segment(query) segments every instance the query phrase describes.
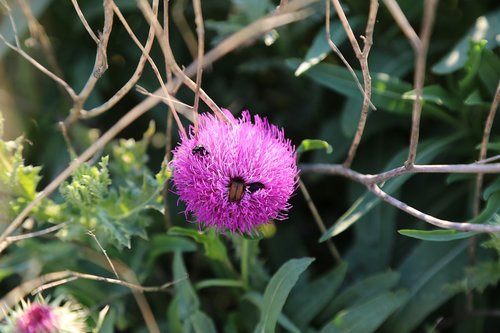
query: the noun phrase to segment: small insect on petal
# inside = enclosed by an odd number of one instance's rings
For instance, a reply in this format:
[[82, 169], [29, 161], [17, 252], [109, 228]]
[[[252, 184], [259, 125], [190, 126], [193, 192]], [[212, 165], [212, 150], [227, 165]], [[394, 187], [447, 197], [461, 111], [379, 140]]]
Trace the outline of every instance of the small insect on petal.
[[203, 145], [199, 144], [192, 149], [192, 154], [194, 155], [199, 154], [201, 156], [205, 156], [209, 154], [209, 153], [205, 148]]
[[265, 188], [265, 187], [262, 183], [258, 182], [254, 182], [247, 185], [250, 193], [253, 193], [261, 189]]
[[228, 197], [230, 202], [237, 202], [241, 200], [245, 192], [246, 185], [245, 184], [243, 180], [239, 178], [235, 178], [231, 180], [229, 187], [228, 193]]

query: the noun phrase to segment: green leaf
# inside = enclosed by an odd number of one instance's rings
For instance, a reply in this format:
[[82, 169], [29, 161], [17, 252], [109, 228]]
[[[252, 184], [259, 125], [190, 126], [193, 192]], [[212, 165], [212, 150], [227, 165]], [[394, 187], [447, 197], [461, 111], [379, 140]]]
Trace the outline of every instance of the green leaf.
[[325, 149], [327, 154], [331, 154], [333, 150], [331, 145], [327, 142], [322, 140], [308, 139], [304, 139], [298, 147], [296, 151], [297, 152], [297, 156], [299, 156], [304, 152], [312, 150], [320, 150]]
[[300, 276], [314, 260], [313, 258], [304, 258], [300, 259], [292, 259], [285, 263], [274, 275], [271, 279], [265, 290], [261, 312], [261, 317], [253, 333], [269, 333], [274, 332], [277, 320], [280, 313], [291, 290]]
[[173, 265], [173, 278], [178, 282], [174, 284], [175, 296], [178, 314], [181, 321], [189, 321], [190, 316], [199, 309], [200, 303], [197, 295], [187, 276], [188, 276], [181, 253], [175, 251]]
[[150, 251], [149, 255], [150, 261], [154, 261], [157, 257], [165, 253], [174, 252], [192, 252], [196, 251], [196, 245], [191, 241], [185, 238], [168, 235], [155, 235], [150, 241]]
[[482, 55], [481, 62], [479, 66], [478, 72], [480, 80], [483, 84], [483, 85], [489, 93], [492, 100], [496, 90], [500, 76], [500, 57], [496, 53], [489, 49], [483, 49]]
[[225, 246], [218, 237], [216, 233], [210, 231], [208, 232], [202, 232], [198, 230], [191, 229], [179, 227], [171, 227], [168, 232], [169, 235], [173, 235], [186, 236], [191, 238], [198, 243], [202, 244], [204, 247], [205, 254], [210, 258], [214, 260], [220, 261], [225, 264], [230, 264], [230, 263], [226, 248]]
[[481, 212], [478, 216], [469, 221], [469, 223], [473, 223], [478, 224], [488, 223], [494, 215], [500, 211], [500, 191], [497, 190], [497, 191], [487, 197], [488, 199], [486, 206]]
[[[463, 104], [456, 97], [444, 89], [439, 85], [431, 85], [423, 88], [422, 93], [422, 100], [425, 102], [431, 102], [436, 104], [440, 106], [445, 106], [451, 110], [459, 110]], [[403, 96], [404, 99], [408, 99], [414, 101], [416, 97], [415, 91], [411, 89], [411, 91], [404, 93]]]
[[399, 234], [413, 238], [429, 241], [435, 241], [439, 242], [457, 240], [471, 237], [479, 234], [475, 232], [462, 232], [454, 230], [444, 230], [440, 229], [436, 230], [421, 230], [403, 229], [398, 231]]
[[479, 106], [484, 108], [485, 109], [489, 109], [490, 105], [490, 103], [483, 100], [483, 99], [479, 91], [480, 90], [474, 90], [464, 99], [464, 104], [468, 106]]
[[[371, 100], [376, 107], [386, 111], [406, 114], [410, 114], [412, 109], [412, 102], [407, 99], [403, 99], [403, 94], [412, 89], [412, 85], [395, 77], [393, 77], [385, 73], [371, 73], [372, 81], [372, 96]], [[344, 67], [332, 64], [320, 63], [306, 72], [305, 75], [320, 84], [332, 90], [348, 97], [359, 99], [363, 97], [350, 72]], [[431, 115], [450, 122], [455, 121], [441, 109], [431, 104], [423, 103], [423, 116]], [[286, 63], [290, 69], [295, 69], [299, 63], [297, 59], [287, 59]], [[355, 72], [358, 78], [362, 77], [360, 70]]]
[[370, 276], [353, 284], [348, 287], [336, 297], [334, 299], [331, 303], [327, 305], [318, 318], [320, 322], [324, 322], [328, 320], [340, 310], [362, 304], [368, 299], [374, 298], [379, 295], [387, 292], [396, 286], [400, 279], [400, 272], [390, 271]]
[[[328, 54], [332, 52], [332, 50], [329, 45], [326, 38], [326, 30], [324, 26], [321, 26], [316, 35], [303, 60], [295, 71], [295, 76], [299, 76], [326, 58]], [[346, 39], [345, 31], [342, 27], [341, 23], [337, 20], [333, 20], [330, 24], [331, 39], [335, 44], [336, 46], [340, 46]], [[349, 22], [352, 28], [355, 29], [364, 21], [359, 17], [353, 17]]]
[[[278, 316], [278, 324], [284, 328], [289, 332], [294, 333], [301, 333], [301, 330], [286, 316], [282, 313], [281, 312]], [[249, 292], [242, 298], [246, 300], [247, 300], [253, 304], [258, 308], [261, 310], [263, 305], [263, 299], [262, 295], [255, 292]]]
[[[374, 207], [380, 203], [382, 200], [367, 190], [349, 209], [346, 213], [345, 213], [324, 233], [320, 239], [320, 243], [344, 231], [357, 221]], [[449, 144], [458, 139], [459, 135], [455, 135], [442, 139], [423, 142], [419, 145], [419, 152], [417, 155], [417, 164], [426, 164], [430, 162], [443, 151], [447, 148]], [[405, 183], [414, 174], [407, 174], [390, 180], [385, 183], [383, 190], [389, 194], [393, 193]], [[407, 156], [407, 148], [394, 157], [387, 165], [384, 169], [389, 170], [402, 165]]]
[[399, 269], [401, 273], [401, 280], [400, 287], [408, 289], [409, 293], [408, 300], [401, 309], [394, 313], [388, 321], [384, 325], [382, 331], [404, 333], [409, 332], [414, 330], [416, 326], [420, 324], [422, 320], [454, 295], [454, 293], [444, 288], [448, 284], [455, 282], [463, 276], [463, 269], [466, 263], [466, 255], [467, 241], [457, 242], [422, 242], [416, 246], [412, 252], [404, 260]]
[[471, 41], [470, 48], [468, 54], [468, 58], [464, 66], [465, 71], [465, 75], [458, 83], [458, 88], [462, 95], [468, 95], [476, 86], [476, 79], [481, 61], [483, 51], [486, 45], [485, 39], [480, 41]]
[[386, 292], [366, 302], [353, 307], [341, 311], [326, 325], [321, 329], [320, 333], [368, 333], [373, 332], [396, 310], [408, 299], [408, 293], [404, 291], [399, 292]]
[[344, 280], [347, 270], [347, 264], [344, 263], [335, 269], [333, 269], [323, 276], [312, 282], [302, 286], [297, 292], [292, 292], [289, 300], [285, 309], [289, 315], [300, 328], [305, 328], [331, 300]]
[[204, 313], [198, 310], [189, 317], [190, 322], [193, 327], [195, 333], [216, 333], [217, 331], [213, 322], [210, 317], [209, 317]]
[[486, 47], [492, 49], [499, 45], [500, 42], [497, 38], [498, 31], [500, 31], [500, 9], [497, 10], [490, 13], [477, 19], [475, 24], [466, 34], [451, 50], [445, 57], [432, 67], [433, 72], [440, 74], [447, 74], [463, 68], [467, 60], [467, 53], [469, 49], [469, 44], [471, 39], [475, 41], [484, 40], [488, 41]]
[[204, 280], [199, 282], [195, 285], [195, 289], [198, 290], [206, 288], [215, 287], [230, 287], [243, 288], [244, 286], [243, 282], [239, 280], [223, 279], [211, 279], [207, 280]]

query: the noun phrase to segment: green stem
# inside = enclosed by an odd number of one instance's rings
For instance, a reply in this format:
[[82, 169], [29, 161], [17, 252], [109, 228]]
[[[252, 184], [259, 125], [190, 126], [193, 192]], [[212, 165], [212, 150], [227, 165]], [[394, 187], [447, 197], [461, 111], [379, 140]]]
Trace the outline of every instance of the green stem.
[[244, 289], [249, 289], [249, 253], [250, 242], [247, 238], [242, 238], [241, 251], [241, 277]]

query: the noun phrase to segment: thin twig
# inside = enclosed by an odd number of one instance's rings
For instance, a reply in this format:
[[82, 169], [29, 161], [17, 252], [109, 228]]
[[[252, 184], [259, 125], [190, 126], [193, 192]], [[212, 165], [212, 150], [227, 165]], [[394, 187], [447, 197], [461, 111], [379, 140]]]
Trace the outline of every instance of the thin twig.
[[[352, 67], [333, 41], [331, 37], [330, 24], [330, 0], [326, 0], [325, 23], [325, 32], [326, 32], [325, 36], [329, 45], [333, 52], [337, 55], [348, 70], [353, 78], [359, 90], [363, 96], [365, 96], [365, 92], [353, 68]], [[370, 102], [370, 106], [375, 110], [375, 106]]]
[[[314, 219], [318, 227], [323, 235], [327, 230], [323, 221], [305, 185], [301, 179], [299, 179], [299, 186]], [[342, 258], [338, 250], [331, 239], [330, 237], [326, 242], [329, 250], [336, 262], [340, 265], [343, 261]]]
[[[354, 158], [361, 140], [367, 120], [369, 108], [371, 103], [372, 85], [368, 64], [368, 57], [371, 47], [373, 44], [373, 35], [374, 27], [378, 10], [378, 0], [371, 0], [368, 18], [364, 40], [364, 46], [361, 52], [359, 45], [353, 35], [351, 30], [348, 31], [348, 35], [359, 62], [363, 76], [364, 84], [364, 88], [363, 103], [357, 128], [344, 165], [350, 167]], [[343, 12], [338, 14], [345, 29], [346, 25], [350, 28]], [[335, 5], [338, 1], [333, 0]], [[341, 8], [340, 3], [339, 6]]]
[[179, 31], [193, 59], [195, 59], [197, 55], [197, 45], [195, 36], [191, 30], [189, 25], [185, 17], [184, 12], [184, 7], [187, 0], [179, 0], [174, 2], [173, 7], [173, 20]]
[[7, 237], [0, 245], [0, 252], [7, 247], [13, 243], [23, 240], [33, 238], [39, 237], [59, 230], [66, 226], [69, 222], [64, 222], [45, 229], [40, 230], [33, 232], [20, 235]]
[[424, 83], [426, 62], [429, 44], [435, 17], [438, 0], [425, 0], [424, 5], [424, 13], [422, 21], [422, 26], [420, 36], [417, 36], [414, 29], [412, 28], [403, 12], [395, 0], [384, 0], [385, 4], [398, 25], [409, 41], [414, 51], [415, 57], [414, 85], [415, 99], [413, 104], [409, 154], [405, 166], [410, 167], [414, 164], [416, 156], [417, 147], [419, 138], [421, 111], [422, 109], [422, 91]]
[[[78, 279], [83, 279], [104, 282], [123, 286], [135, 291], [144, 292], [155, 292], [164, 291], [174, 284], [186, 279], [187, 276], [180, 279], [157, 286], [149, 286], [145, 287], [140, 285], [120, 280], [68, 270], [48, 273], [31, 280], [24, 282], [9, 292], [0, 300], [0, 304], [5, 306], [11, 308], [28, 294], [35, 294], [52, 287]], [[5, 317], [5, 313], [0, 310], [0, 320]]]
[[300, 164], [299, 166], [302, 173], [315, 173], [344, 176], [344, 177], [366, 185], [382, 183], [390, 179], [407, 174], [418, 173], [459, 173], [463, 174], [492, 173], [490, 174], [500, 173], [500, 163], [488, 164], [476, 164], [478, 163], [466, 164], [414, 165], [410, 168], [402, 166], [377, 174], [362, 174], [344, 166], [339, 164], [325, 164], [320, 163], [316, 164]]
[[88, 23], [78, 4], [77, 0], [71, 0], [71, 1], [78, 16], [80, 20], [90, 36], [94, 41], [98, 46], [100, 42], [98, 37], [97, 37]]
[[[95, 117], [109, 110], [121, 100], [134, 86], [140, 78], [143, 72], [150, 51], [154, 41], [154, 36], [155, 36], [153, 27], [150, 27], [144, 48], [145, 52], [142, 52], [138, 63], [134, 72], [127, 82], [109, 99], [101, 105], [91, 109], [87, 111], [82, 111], [81, 118], [85, 119]], [[158, 12], [159, 0], [153, 0], [152, 4], [152, 8], [155, 13]]]
[[[167, 102], [174, 117], [177, 123], [179, 129], [183, 136], [187, 136], [186, 132], [178, 115], [169, 92], [154, 61], [148, 53], [144, 48], [131, 29], [118, 7], [113, 2], [113, 9], [116, 13], [128, 33], [132, 38], [134, 42], [141, 50], [146, 57], [152, 68], [161, 86], [162, 91], [167, 98]], [[153, 12], [150, 7], [151, 15], [157, 15], [157, 13]]]
[[85, 102], [88, 98], [93, 90], [97, 82], [103, 74], [108, 69], [107, 52], [107, 47], [112, 30], [114, 13], [113, 15], [113, 0], [103, 0], [104, 14], [104, 23], [102, 33], [100, 33], [98, 39], [96, 57], [93, 70], [86, 83], [75, 101], [73, 113], [78, 116], [79, 116]]
[[182, 82], [195, 93], [198, 89], [200, 96], [205, 103], [214, 113], [217, 116], [222, 120], [230, 124], [231, 122], [216, 103], [199, 87], [183, 71], [176, 62], [170, 46], [168, 38], [164, 35], [164, 32], [156, 17], [153, 14], [146, 0], [139, 0], [139, 7], [150, 25], [154, 26], [157, 39], [163, 52], [167, 64], [177, 76], [181, 78]]
[[204, 28], [202, 11], [201, 4], [200, 0], [193, 0], [193, 4], [195, 15], [195, 20], [197, 35], [198, 49], [196, 81], [196, 85], [194, 105], [194, 114], [195, 118], [194, 125], [194, 131], [196, 136], [198, 132], [198, 117], [199, 109], [198, 111], [199, 103], [201, 86], [202, 76], [202, 67], [204, 51], [204, 35], [205, 33]]
[[[3, 241], [17, 229], [32, 210], [45, 198], [57, 189], [61, 183], [69, 177], [75, 170], [89, 159], [116, 136], [120, 132], [143, 114], [155, 106], [159, 103], [159, 99], [155, 98], [149, 97], [133, 108], [127, 113], [78, 157], [40, 192], [37, 195], [34, 200], [29, 203], [0, 235], [0, 243]], [[228, 37], [204, 56], [204, 66], [208, 66], [236, 48], [242, 45], [249, 45], [248, 40], [253, 40], [257, 37], [272, 29], [307, 17], [312, 12], [301, 9], [316, 1], [312, 0], [299, 0], [289, 4], [283, 14], [270, 18], [268, 17], [260, 19]], [[196, 61], [189, 66], [184, 72], [188, 76], [194, 75], [196, 70]], [[181, 83], [179, 79], [177, 82], [172, 82], [174, 87]], [[158, 89], [154, 94], [162, 94], [162, 89]]]
[[[500, 102], [500, 82], [499, 80], [494, 98], [492, 103], [485, 123], [481, 145], [478, 161], [486, 160], [487, 152], [487, 148], [490, 136], [491, 130], [495, 116], [497, 110]], [[483, 181], [483, 174], [477, 174], [476, 179], [474, 198], [474, 202], [473, 213], [475, 217], [478, 213], [479, 215], [480, 205], [480, 197]]]
[[111, 268], [114, 274], [117, 279], [121, 279], [120, 278], [112, 262], [107, 253], [107, 251], [103, 248], [101, 244], [98, 240], [96, 236], [92, 230], [88, 230], [87, 233], [88, 235], [92, 237], [105, 257]]

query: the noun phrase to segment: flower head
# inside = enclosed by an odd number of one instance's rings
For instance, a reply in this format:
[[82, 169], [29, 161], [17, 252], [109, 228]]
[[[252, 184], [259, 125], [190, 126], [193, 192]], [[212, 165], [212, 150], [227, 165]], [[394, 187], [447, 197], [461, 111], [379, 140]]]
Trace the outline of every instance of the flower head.
[[37, 297], [34, 302], [26, 301], [23, 300], [20, 305], [9, 314], [5, 322], [0, 327], [0, 331], [4, 333], [82, 333], [87, 332], [86, 317], [86, 312], [79, 304], [69, 300], [63, 302], [63, 298], [58, 298], [52, 302], [48, 303], [41, 297]]
[[297, 185], [297, 172], [295, 149], [289, 140], [285, 138], [283, 130], [256, 115], [253, 120], [249, 112], [245, 110], [240, 119], [235, 119], [228, 110], [223, 110], [229, 119], [229, 123], [221, 121], [211, 114], [200, 114], [198, 133], [195, 134], [192, 127], [188, 137], [183, 137], [180, 143], [173, 152], [173, 181], [176, 193], [186, 205], [186, 213], [192, 213], [204, 226], [215, 227], [219, 230], [228, 230], [233, 232], [250, 233], [258, 226], [267, 223], [270, 219], [281, 220], [286, 219], [286, 211], [291, 207], [288, 202]]

